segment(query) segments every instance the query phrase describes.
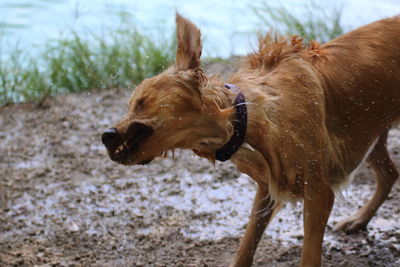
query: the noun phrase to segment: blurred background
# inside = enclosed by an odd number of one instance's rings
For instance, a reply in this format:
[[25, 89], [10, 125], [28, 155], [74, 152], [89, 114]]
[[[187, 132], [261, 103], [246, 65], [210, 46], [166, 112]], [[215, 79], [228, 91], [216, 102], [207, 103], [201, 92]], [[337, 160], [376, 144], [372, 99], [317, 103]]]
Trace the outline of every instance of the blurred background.
[[233, 0], [215, 1], [207, 0], [201, 1], [187, 0], [157, 1], [117, 0], [113, 1], [97, 0], [78, 1], [74, 0], [1, 0], [0, 8], [0, 105], [28, 101], [40, 101], [51, 95], [66, 92], [72, 92], [94, 89], [107, 89], [116, 87], [131, 88], [144, 78], [152, 76], [163, 70], [173, 61], [175, 48], [174, 23], [175, 12], [179, 11], [200, 27], [203, 33], [203, 59], [225, 59], [250, 52], [256, 47], [256, 33], [273, 29], [285, 34], [297, 34], [303, 36], [306, 40], [313, 39], [324, 42], [366, 23], [400, 13], [400, 3], [396, 0], [369, 1], [357, 0], [325, 1]]
[[174, 31], [174, 14], [177, 10], [192, 20], [201, 27], [205, 38], [204, 50], [206, 56], [228, 57], [234, 54], [243, 54], [248, 52], [249, 42], [254, 36], [254, 30], [268, 30], [272, 25], [262, 25], [259, 17], [254, 15], [254, 8], [267, 5], [272, 8], [284, 7], [294, 15], [301, 18], [305, 21], [309, 19], [307, 10], [312, 2], [323, 10], [337, 9], [341, 13], [340, 23], [346, 29], [351, 29], [384, 17], [395, 15], [400, 12], [400, 5], [398, 0], [367, 1], [363, 0], [343, 0], [339, 1], [331, 0], [317, 2], [289, 0], [282, 1], [276, 0], [261, 1], [245, 0], [225, 0], [219, 1], [205, 0], [201, 1], [189, 0], [172, 0], [168, 1], [154, 0], [141, 1], [135, 0], [116, 0], [112, 1], [100, 0], [88, 0], [84, 1], [72, 0], [2, 0], [0, 4], [0, 28], [3, 33], [3, 40], [8, 46], [18, 42], [25, 47], [40, 46], [52, 39], [59, 38], [61, 34], [66, 34], [71, 30], [98, 33], [105, 28], [112, 27], [121, 22], [121, 18], [128, 18], [133, 21], [137, 27], [144, 31], [156, 34], [160, 31], [170, 33]]

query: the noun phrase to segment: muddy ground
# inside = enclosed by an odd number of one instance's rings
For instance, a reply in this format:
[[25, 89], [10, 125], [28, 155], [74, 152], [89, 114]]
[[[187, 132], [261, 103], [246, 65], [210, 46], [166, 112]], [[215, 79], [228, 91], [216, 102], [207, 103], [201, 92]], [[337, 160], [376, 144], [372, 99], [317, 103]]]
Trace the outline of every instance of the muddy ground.
[[[175, 159], [157, 159], [149, 165], [128, 167], [118, 165], [109, 160], [100, 141], [101, 132], [118, 120], [125, 114], [129, 92], [125, 89], [65, 95], [46, 101], [42, 107], [27, 104], [0, 108], [0, 266], [227, 266], [234, 253], [247, 221], [255, 186], [247, 176], [238, 173], [230, 163], [217, 163], [215, 167], [205, 160], [194, 156], [191, 152], [179, 151], [175, 153]], [[368, 226], [367, 230], [354, 235], [337, 234], [330, 231], [334, 223], [351, 214], [371, 197], [374, 190], [374, 181], [370, 169], [364, 165], [344, 195], [344, 200], [336, 202], [325, 237], [323, 261], [325, 266], [400, 266], [400, 184], [396, 184], [388, 200]], [[256, 255], [254, 266], [294, 266], [299, 263], [302, 238], [302, 221], [301, 204], [295, 206], [288, 204], [278, 215], [264, 235]], [[390, 132], [389, 148], [396, 165], [400, 167], [400, 130], [396, 128]]]

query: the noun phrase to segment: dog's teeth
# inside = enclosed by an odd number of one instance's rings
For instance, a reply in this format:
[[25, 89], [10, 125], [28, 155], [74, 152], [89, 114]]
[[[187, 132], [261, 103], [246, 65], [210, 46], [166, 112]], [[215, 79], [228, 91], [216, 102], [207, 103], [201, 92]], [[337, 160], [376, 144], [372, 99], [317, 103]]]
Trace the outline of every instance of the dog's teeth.
[[124, 151], [124, 145], [119, 145], [121, 146], [118, 146], [115, 152], [116, 153], [120, 153], [123, 149]]
[[115, 153], [119, 153], [123, 151], [124, 150], [128, 149], [128, 145], [126, 140], [125, 142], [120, 145], [116, 148]]

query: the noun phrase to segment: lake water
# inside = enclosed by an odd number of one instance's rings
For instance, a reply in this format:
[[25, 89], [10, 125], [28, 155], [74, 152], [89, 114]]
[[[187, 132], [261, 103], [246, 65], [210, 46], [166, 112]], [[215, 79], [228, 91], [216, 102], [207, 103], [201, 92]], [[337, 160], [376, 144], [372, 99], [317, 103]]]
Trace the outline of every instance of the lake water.
[[[260, 2], [256, 0], [223, 0], [219, 1], [205, 0], [200, 1], [192, 0], [87, 0], [0, 0], [0, 29], [2, 33], [3, 51], [13, 46], [17, 43], [25, 49], [34, 49], [41, 46], [48, 39], [56, 38], [61, 34], [71, 29], [83, 29], [98, 33], [105, 27], [119, 23], [121, 14], [129, 14], [141, 30], [150, 32], [165, 31], [172, 34], [174, 27], [174, 15], [177, 10], [201, 27], [203, 33], [204, 55], [226, 57], [233, 54], [243, 54], [249, 51], [249, 47], [254, 46], [254, 34], [260, 27], [259, 21], [250, 7], [256, 5]], [[355, 0], [327, 1], [319, 1], [319, 5], [334, 6], [343, 6], [342, 22], [346, 29], [351, 29], [363, 24], [388, 16], [400, 14], [400, 0], [383, 0], [377, 1]], [[300, 15], [306, 1], [284, 0], [286, 1], [268, 0], [269, 5], [274, 6], [284, 5]]]

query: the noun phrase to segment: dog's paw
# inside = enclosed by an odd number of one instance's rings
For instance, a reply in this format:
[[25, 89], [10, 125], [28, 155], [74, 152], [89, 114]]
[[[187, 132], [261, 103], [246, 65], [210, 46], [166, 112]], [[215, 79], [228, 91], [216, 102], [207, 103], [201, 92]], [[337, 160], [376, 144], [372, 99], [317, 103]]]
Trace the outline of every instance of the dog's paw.
[[333, 228], [333, 232], [343, 231], [347, 234], [350, 234], [355, 233], [361, 230], [365, 229], [369, 221], [367, 218], [367, 220], [363, 218], [360, 216], [351, 216], [337, 223]]

